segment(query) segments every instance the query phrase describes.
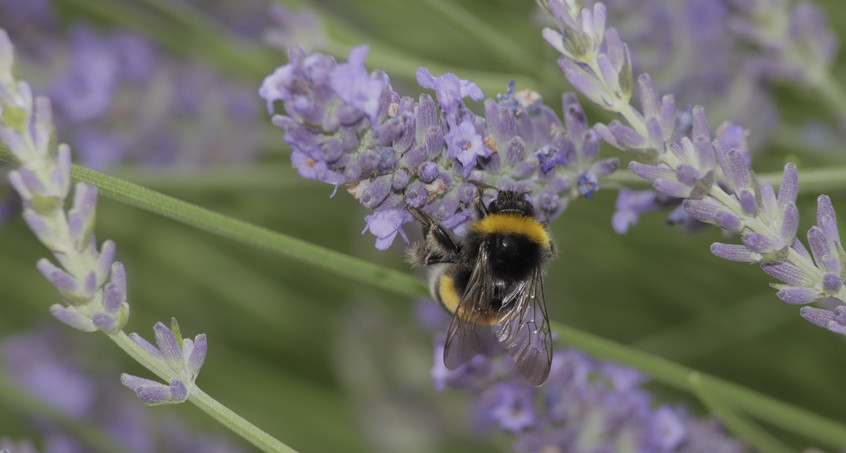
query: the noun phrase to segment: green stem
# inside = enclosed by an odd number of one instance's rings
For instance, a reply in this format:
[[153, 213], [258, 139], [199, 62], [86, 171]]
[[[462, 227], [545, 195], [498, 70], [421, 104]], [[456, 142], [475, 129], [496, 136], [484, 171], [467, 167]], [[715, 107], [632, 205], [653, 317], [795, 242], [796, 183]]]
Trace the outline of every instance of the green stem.
[[812, 86], [819, 92], [819, 97], [837, 116], [840, 122], [846, 121], [846, 95], [829, 71], [824, 71], [821, 74], [817, 83]]
[[[265, 452], [296, 452], [294, 450], [265, 432], [217, 401], [195, 385], [190, 388], [189, 400], [204, 412], [237, 434]], [[152, 358], [123, 332], [112, 335], [108, 335], [122, 350], [160, 378], [166, 381], [173, 377], [171, 372], [160, 363]]]
[[473, 37], [492, 50], [492, 56], [501, 58], [506, 61], [516, 69], [522, 72], [527, 68], [538, 67], [539, 63], [531, 58], [527, 57], [526, 49], [517, 44], [501, 31], [489, 25], [467, 10], [463, 8], [453, 1], [437, 0], [422, 0], [428, 7], [442, 19], [468, 35]]
[[729, 430], [752, 446], [763, 452], [774, 453], [791, 453], [792, 450], [752, 421], [742, 416], [732, 409], [724, 400], [720, 398], [703, 383], [701, 373], [692, 373], [689, 378], [691, 389], [710, 411], [718, 416], [721, 421]]
[[790, 404], [776, 400], [763, 394], [717, 377], [711, 376], [669, 361], [572, 328], [553, 321], [552, 328], [559, 337], [559, 341], [575, 348], [582, 350], [595, 357], [605, 359], [636, 368], [650, 375], [657, 381], [682, 390], [696, 393], [691, 384], [691, 376], [698, 375], [698, 385], [705, 386], [713, 395], [717, 395], [722, 401], [732, 401], [734, 405], [760, 420], [825, 444], [839, 448], [846, 444], [846, 426]]
[[[100, 193], [118, 201], [161, 215], [191, 226], [211, 232], [217, 235], [258, 247], [345, 277], [396, 293], [411, 297], [418, 297], [426, 293], [425, 284], [415, 277], [387, 268], [255, 225], [226, 216], [198, 206], [74, 164], [71, 175], [75, 181], [84, 182], [99, 188]], [[14, 158], [0, 147], [0, 160], [15, 163]]]

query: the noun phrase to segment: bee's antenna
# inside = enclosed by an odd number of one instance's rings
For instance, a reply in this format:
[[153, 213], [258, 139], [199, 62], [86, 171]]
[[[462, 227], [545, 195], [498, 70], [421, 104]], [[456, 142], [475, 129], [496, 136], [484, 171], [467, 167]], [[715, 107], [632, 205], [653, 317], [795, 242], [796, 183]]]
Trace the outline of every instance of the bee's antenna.
[[495, 186], [479, 181], [471, 180], [466, 181], [476, 186], [478, 191], [478, 198], [482, 197], [484, 190], [488, 189], [491, 190], [499, 191], [499, 188]]

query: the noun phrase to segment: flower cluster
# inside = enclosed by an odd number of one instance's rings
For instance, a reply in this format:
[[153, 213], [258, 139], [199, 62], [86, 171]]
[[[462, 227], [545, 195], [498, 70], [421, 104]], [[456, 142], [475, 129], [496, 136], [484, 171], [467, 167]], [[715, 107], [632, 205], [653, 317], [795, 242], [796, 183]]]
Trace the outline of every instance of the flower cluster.
[[322, 181], [338, 187], [342, 185], [373, 214], [366, 216], [366, 230], [377, 236], [376, 248], [387, 249], [398, 233], [404, 237], [401, 227], [412, 219], [405, 206], [420, 207], [443, 225], [461, 235], [477, 193], [475, 182], [530, 193], [543, 222], [552, 220], [562, 212], [571, 199], [581, 196], [590, 197], [599, 187], [599, 179], [617, 169], [618, 159], [598, 160], [599, 134], [588, 126], [586, 117], [573, 94], [563, 96], [564, 123], [532, 91], [517, 91], [512, 83], [506, 93], [484, 101], [484, 116], [476, 115], [464, 105], [464, 98], [480, 101], [484, 96], [478, 86], [449, 73], [434, 77], [426, 68], [419, 68], [416, 79], [423, 88], [434, 89], [436, 100], [424, 93], [416, 100], [398, 95], [391, 87], [388, 76], [379, 71], [368, 73], [364, 65], [367, 47], [353, 48], [347, 63], [339, 63], [324, 54], [308, 54], [298, 46], [289, 50], [290, 62], [266, 78], [259, 91], [271, 114], [279, 101], [285, 112], [273, 116], [273, 123], [285, 132], [285, 141], [292, 147], [292, 163], [302, 177]]
[[[441, 335], [435, 342], [432, 376], [436, 391], [448, 388], [471, 391], [474, 396], [474, 422], [479, 428], [503, 430], [513, 435], [514, 450], [524, 452], [563, 451], [596, 452], [611, 451], [685, 452], [702, 451], [737, 452], [748, 451], [741, 443], [729, 437], [715, 419], [697, 419], [680, 406], [656, 405], [647, 391], [641, 387], [648, 379], [638, 371], [609, 362], [597, 361], [576, 350], [570, 349], [558, 350], [554, 356], [548, 380], [542, 387], [532, 386], [519, 376], [512, 360], [503, 354], [478, 355], [465, 364], [453, 370], [446, 369], [443, 360], [444, 341]], [[446, 315], [432, 304], [420, 305], [419, 315], [423, 324], [435, 330], [444, 324]], [[490, 349], [496, 349], [496, 344], [491, 342]]]
[[177, 322], [173, 319], [170, 329], [160, 322], [153, 326], [157, 348], [136, 333], [129, 334], [130, 338], [152, 358], [156, 361], [165, 364], [173, 376], [167, 385], [124, 373], [121, 377], [121, 383], [132, 390], [146, 403], [152, 405], [178, 403], [186, 400], [205, 359], [207, 348], [207, 341], [205, 333], [197, 335], [194, 340], [182, 338]]
[[[97, 350], [98, 344], [90, 342], [87, 337], [73, 337], [46, 325], [39, 328], [6, 337], [0, 343], [0, 363], [11, 379], [23, 391], [44, 402], [59, 412], [91, 427], [99, 429], [126, 448], [140, 452], [173, 452], [196, 451], [234, 452], [243, 451], [221, 437], [204, 435], [189, 430], [173, 417], [152, 414], [135, 398], [122, 391], [113, 374], [108, 369], [92, 374], [91, 369], [103, 367], [92, 352]], [[23, 413], [24, 419], [32, 421], [33, 432], [37, 433], [45, 452], [79, 453], [92, 451], [92, 447], [68, 428], [36, 414]], [[13, 453], [37, 452], [29, 442], [14, 442], [0, 439], [0, 449], [6, 448]], [[195, 341], [195, 349], [200, 345]]]
[[[637, 85], [641, 109], [637, 110], [631, 105], [632, 77], [627, 48], [613, 28], [605, 30], [605, 7], [598, 2], [592, 10], [583, 9], [568, 0], [549, 0], [544, 4], [557, 23], [558, 30], [544, 29], [545, 39], [564, 56], [558, 61], [568, 80], [597, 105], [620, 115], [625, 123], [617, 121], [595, 127], [604, 141], [636, 158], [628, 165], [631, 172], [651, 182], [656, 191], [666, 196], [683, 200], [682, 207], [688, 216], [740, 236], [743, 245], [714, 244], [711, 249], [715, 255], [729, 260], [758, 263], [766, 273], [784, 282], [775, 286], [781, 299], [790, 304], [806, 304], [826, 299], [833, 300], [834, 307], [818, 308], [804, 307], [801, 313], [806, 319], [840, 333], [844, 332], [843, 306], [846, 302], [843, 267], [845, 256], [838, 235], [834, 211], [827, 196], [819, 197], [817, 225], [808, 232], [810, 254], [796, 237], [799, 218], [795, 203], [798, 190], [798, 180], [795, 165], [785, 165], [784, 176], [777, 196], [771, 184], [757, 179], [751, 169], [742, 134], [729, 127], [721, 128], [722, 133], [712, 140], [704, 107], [693, 107], [690, 132], [679, 137], [676, 126], [677, 113], [672, 95], [659, 96], [648, 75], [638, 76]], [[635, 196], [630, 196], [631, 206], [622, 210], [634, 212], [643, 211], [647, 203]]]
[[24, 219], [39, 239], [52, 253], [59, 265], [42, 258], [38, 263], [38, 268], [57, 290], [64, 304], [54, 304], [50, 310], [59, 320], [77, 329], [89, 332], [99, 330], [110, 333], [119, 332], [129, 317], [129, 306], [126, 300], [125, 274], [121, 263], [115, 261], [115, 243], [106, 240], [99, 249], [93, 233], [97, 190], [83, 183], [77, 184], [71, 209], [65, 213], [64, 205], [70, 191], [70, 148], [66, 145], [55, 147], [50, 102], [44, 98], [33, 98], [29, 85], [14, 78], [13, 71], [15, 60], [11, 43], [6, 32], [0, 29], [0, 117], [4, 118], [0, 126], [0, 137], [20, 164], [20, 168], [9, 172], [9, 182], [23, 200]]

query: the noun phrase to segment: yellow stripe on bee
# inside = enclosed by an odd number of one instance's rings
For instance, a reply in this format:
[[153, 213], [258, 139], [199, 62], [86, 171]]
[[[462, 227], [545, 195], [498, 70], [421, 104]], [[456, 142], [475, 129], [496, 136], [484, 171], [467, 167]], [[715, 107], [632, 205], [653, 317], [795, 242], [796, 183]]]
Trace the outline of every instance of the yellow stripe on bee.
[[472, 226], [472, 231], [484, 234], [514, 234], [524, 236], [533, 242], [543, 246], [549, 245], [550, 240], [549, 235], [543, 226], [536, 220], [532, 217], [517, 215], [497, 213], [488, 215], [477, 222]]
[[441, 274], [438, 289], [438, 296], [441, 302], [450, 313], [455, 313], [460, 301], [460, 297], [456, 290], [454, 280], [449, 276], [445, 274]]

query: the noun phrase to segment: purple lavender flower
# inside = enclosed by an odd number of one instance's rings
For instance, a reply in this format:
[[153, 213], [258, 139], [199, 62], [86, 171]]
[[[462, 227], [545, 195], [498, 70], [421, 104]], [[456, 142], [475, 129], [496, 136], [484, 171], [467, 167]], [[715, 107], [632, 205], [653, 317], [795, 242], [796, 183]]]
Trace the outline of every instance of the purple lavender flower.
[[417, 70], [416, 77], [418, 84], [423, 88], [435, 90], [437, 99], [440, 107], [447, 115], [457, 114], [463, 98], [468, 97], [476, 101], [480, 101], [484, 98], [484, 94], [476, 84], [466, 80], [462, 80], [453, 74], [449, 73], [436, 77], [434, 77], [428, 69], [422, 67]]
[[656, 199], [656, 192], [652, 191], [634, 191], [627, 189], [620, 189], [616, 203], [616, 211], [612, 218], [612, 228], [619, 234], [623, 234], [627, 232], [630, 227], [636, 225], [640, 215], [661, 208]]
[[513, 82], [506, 93], [484, 102], [484, 116], [476, 115], [463, 104], [464, 97], [479, 101], [483, 96], [477, 85], [451, 74], [435, 76], [423, 67], [416, 73], [421, 86], [434, 90], [438, 104], [428, 95], [421, 95], [418, 100], [399, 96], [391, 87], [388, 77], [379, 71], [367, 74], [362, 62], [367, 48], [354, 48], [349, 63], [339, 64], [324, 54], [307, 54], [300, 48], [289, 49], [290, 62], [266, 78], [259, 91], [271, 112], [280, 103], [285, 113], [274, 115], [273, 122], [285, 132], [285, 141], [292, 147], [292, 161], [301, 176], [347, 187], [348, 192], [375, 213], [367, 216], [365, 230], [377, 235], [377, 248], [386, 249], [398, 234], [405, 239], [401, 226], [413, 219], [404, 213], [406, 205], [421, 208], [447, 228], [461, 234], [472, 213], [471, 206], [478, 190], [467, 181], [478, 181], [504, 189], [521, 190], [531, 193], [542, 220], [550, 221], [562, 213], [570, 199], [591, 196], [599, 187], [600, 179], [617, 169], [618, 159], [598, 160], [599, 134], [588, 126], [584, 113], [573, 95], [563, 96], [564, 122], [542, 103], [536, 92], [516, 91]]
[[148, 342], [136, 333], [132, 333], [128, 336], [153, 359], [167, 368], [172, 377], [166, 385], [158, 382], [123, 373], [121, 377], [121, 383], [132, 390], [146, 403], [150, 405], [171, 404], [183, 402], [187, 399], [205, 359], [207, 348], [206, 334], [199, 334], [193, 340], [181, 337], [178, 325], [174, 318], [170, 329], [160, 322], [154, 326], [154, 330], [157, 347]]
[[653, 405], [651, 395], [641, 387], [648, 379], [638, 371], [609, 362], [599, 362], [574, 349], [559, 350], [554, 357], [548, 381], [543, 387], [533, 387], [520, 378], [512, 361], [502, 354], [478, 355], [465, 365], [450, 371], [443, 364], [443, 340], [439, 336], [435, 342], [435, 362], [432, 369], [433, 382], [439, 391], [445, 388], [468, 390], [474, 393], [474, 424], [482, 428], [506, 431], [513, 436], [515, 450], [523, 452], [549, 451], [642, 451], [647, 452], [704, 451], [746, 452], [742, 444], [728, 437], [716, 421], [695, 419], [682, 408]]
[[[834, 212], [828, 197], [819, 197], [817, 225], [808, 232], [810, 254], [796, 237], [799, 219], [796, 201], [798, 182], [796, 167], [791, 164], [785, 166], [783, 180], [777, 196], [770, 183], [756, 179], [751, 169], [745, 130], [728, 122], [721, 126], [712, 141], [704, 107], [699, 106], [692, 108], [691, 127], [687, 134], [680, 136], [674, 126], [677, 116], [674, 99], [671, 95], [659, 96], [648, 74], [638, 76], [637, 85], [641, 108], [637, 111], [630, 103], [625, 88], [630, 77], [625, 65], [611, 63], [628, 61], [627, 48], [614, 29], [608, 29], [603, 35], [595, 33], [604, 9], [598, 6], [592, 11], [566, 8], [562, 0], [550, 0], [544, 4], [556, 20], [559, 31], [545, 29], [544, 36], [563, 56], [559, 62], [568, 79], [601, 107], [618, 113], [625, 123], [616, 120], [607, 125], [597, 125], [596, 130], [606, 142], [632, 155], [635, 159], [628, 166], [634, 174], [653, 183], [655, 190], [667, 196], [680, 199], [685, 213], [698, 221], [717, 226], [726, 231], [740, 235], [742, 245], [716, 243], [710, 248], [715, 255], [730, 260], [759, 263], [765, 272], [783, 282], [775, 285], [778, 297], [791, 304], [807, 304], [831, 297], [839, 304], [846, 304], [846, 291], [841, 271], [846, 253], [842, 252]], [[806, 319], [835, 331], [839, 330], [839, 313], [808, 309], [802, 313]], [[596, 50], [574, 54], [574, 47]]]
[[11, 71], [14, 55], [7, 35], [0, 29], [0, 112], [5, 122], [0, 125], [0, 138], [19, 162], [21, 167], [9, 173], [9, 182], [23, 200], [24, 219], [38, 238], [53, 254], [59, 266], [44, 258], [38, 262], [38, 268], [57, 290], [63, 302], [52, 306], [50, 310], [61, 321], [79, 330], [113, 333], [120, 331], [128, 319], [129, 307], [126, 298], [125, 277], [121, 263], [115, 261], [115, 243], [106, 240], [99, 249], [93, 234], [97, 189], [81, 183], [77, 184], [71, 209], [65, 213], [63, 205], [70, 192], [70, 150], [66, 144], [54, 148], [52, 113], [49, 101], [44, 98], [33, 99], [28, 83], [16, 81]]

